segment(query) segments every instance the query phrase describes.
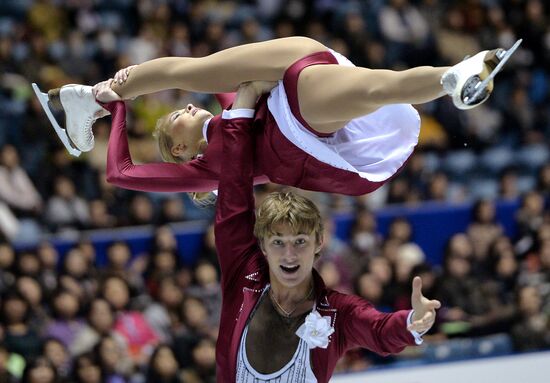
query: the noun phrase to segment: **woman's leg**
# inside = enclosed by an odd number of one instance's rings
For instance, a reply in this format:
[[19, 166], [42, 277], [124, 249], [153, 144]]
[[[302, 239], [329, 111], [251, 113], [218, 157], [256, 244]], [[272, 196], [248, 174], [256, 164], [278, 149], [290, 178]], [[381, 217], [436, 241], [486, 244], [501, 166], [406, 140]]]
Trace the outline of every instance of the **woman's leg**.
[[241, 83], [256, 80], [276, 81], [281, 79], [287, 67], [297, 60], [312, 53], [328, 50], [325, 46], [315, 40], [304, 37], [291, 37], [233, 47], [202, 58], [174, 57], [168, 57], [151, 60], [137, 66], [131, 70], [127, 80], [124, 84], [112, 83], [112, 89], [125, 100], [137, 96], [162, 90], [176, 88], [205, 93], [219, 93], [235, 91]]
[[298, 99], [302, 116], [310, 124], [312, 128], [322, 133], [331, 133], [342, 127], [350, 120], [372, 112], [384, 105], [404, 103], [411, 104], [425, 103], [445, 95], [440, 82], [441, 77], [448, 67], [418, 67], [402, 71], [381, 70], [335, 65], [314, 65], [306, 68], [300, 73], [298, 81]]

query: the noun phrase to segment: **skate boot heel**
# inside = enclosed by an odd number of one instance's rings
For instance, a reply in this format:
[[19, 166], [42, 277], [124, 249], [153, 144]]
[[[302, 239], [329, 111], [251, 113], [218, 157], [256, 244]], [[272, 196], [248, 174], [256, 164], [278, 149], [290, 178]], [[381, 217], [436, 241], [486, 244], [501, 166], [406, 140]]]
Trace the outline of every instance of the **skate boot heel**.
[[53, 110], [58, 111], [63, 111], [63, 107], [61, 103], [60, 96], [60, 88], [54, 88], [56, 89], [52, 89], [47, 92], [48, 97], [48, 101]]

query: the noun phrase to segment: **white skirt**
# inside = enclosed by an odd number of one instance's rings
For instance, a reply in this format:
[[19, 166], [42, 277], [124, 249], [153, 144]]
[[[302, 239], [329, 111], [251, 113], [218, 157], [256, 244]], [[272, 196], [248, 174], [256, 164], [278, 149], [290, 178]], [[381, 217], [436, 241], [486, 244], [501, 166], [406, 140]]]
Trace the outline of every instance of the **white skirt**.
[[[354, 119], [330, 137], [318, 137], [303, 126], [292, 114], [282, 80], [272, 91], [268, 99], [268, 108], [275, 119], [283, 135], [295, 145], [318, 160], [340, 169], [351, 171], [372, 182], [379, 182], [384, 181], [393, 176], [403, 165], [412, 153], [418, 142], [420, 127], [420, 117], [417, 111], [409, 104], [395, 104], [383, 106], [374, 112]], [[355, 66], [349, 60], [340, 54], [331, 50], [340, 65]]]

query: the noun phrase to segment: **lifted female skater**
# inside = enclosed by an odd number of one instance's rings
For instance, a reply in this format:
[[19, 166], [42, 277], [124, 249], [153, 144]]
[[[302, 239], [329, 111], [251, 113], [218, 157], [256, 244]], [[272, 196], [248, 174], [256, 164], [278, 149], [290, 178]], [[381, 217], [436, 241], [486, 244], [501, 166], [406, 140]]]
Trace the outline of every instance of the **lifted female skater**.
[[[356, 67], [344, 57], [312, 39], [301, 37], [292, 37], [234, 47], [202, 58], [164, 57], [121, 70], [111, 79], [90, 87], [71, 85], [49, 92], [51, 101], [58, 99], [67, 116], [67, 133], [74, 145], [83, 152], [93, 148], [92, 123], [106, 112], [95, 100], [105, 103], [172, 88], [178, 88], [196, 92], [219, 93], [236, 91], [239, 84], [257, 80], [278, 82], [267, 97], [261, 97], [255, 105], [255, 126], [256, 156], [254, 172], [257, 183], [270, 181], [309, 190], [359, 195], [375, 190], [393, 176], [404, 164], [417, 143], [420, 123], [418, 114], [411, 105], [431, 101], [445, 94], [451, 95], [456, 106], [463, 109], [474, 107], [488, 98], [493, 86], [492, 81], [478, 93], [474, 86], [486, 77], [502, 58], [502, 50], [484, 51], [452, 67], [418, 67], [403, 71], [378, 70]], [[125, 188], [150, 191], [176, 191], [199, 192], [217, 189], [221, 163], [221, 149], [220, 116], [212, 116], [208, 111], [189, 105], [162, 118], [157, 125], [156, 133], [162, 158], [171, 163], [134, 165], [129, 155], [125, 131], [124, 108], [118, 104], [105, 107], [113, 114], [113, 127], [110, 139], [107, 171], [108, 181]], [[232, 95], [219, 95], [223, 109], [232, 103]]]

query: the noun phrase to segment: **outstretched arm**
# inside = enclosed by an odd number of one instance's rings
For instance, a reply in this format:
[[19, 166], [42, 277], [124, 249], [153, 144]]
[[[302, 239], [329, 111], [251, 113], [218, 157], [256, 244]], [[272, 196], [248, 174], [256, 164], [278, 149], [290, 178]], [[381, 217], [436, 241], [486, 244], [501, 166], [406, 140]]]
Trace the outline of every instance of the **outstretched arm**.
[[112, 116], [112, 126], [108, 145], [107, 164], [107, 181], [117, 186], [127, 189], [154, 192], [191, 192], [210, 191], [217, 188], [217, 175], [213, 174], [201, 160], [195, 160], [184, 164], [162, 163], [157, 163], [138, 165], [134, 164], [130, 155], [126, 129], [126, 108], [124, 102], [116, 101], [102, 106], [110, 111]]
[[303, 37], [291, 37], [233, 47], [201, 58], [181, 57], [167, 57], [151, 60], [135, 66], [129, 73], [125, 82], [115, 82], [111, 84], [113, 90], [124, 99], [130, 99], [138, 96], [163, 90], [177, 88], [195, 92], [208, 93], [222, 93], [235, 91], [241, 83], [258, 80], [275, 81], [282, 79], [285, 70], [295, 61], [309, 54], [327, 50], [324, 45], [314, 40]]

